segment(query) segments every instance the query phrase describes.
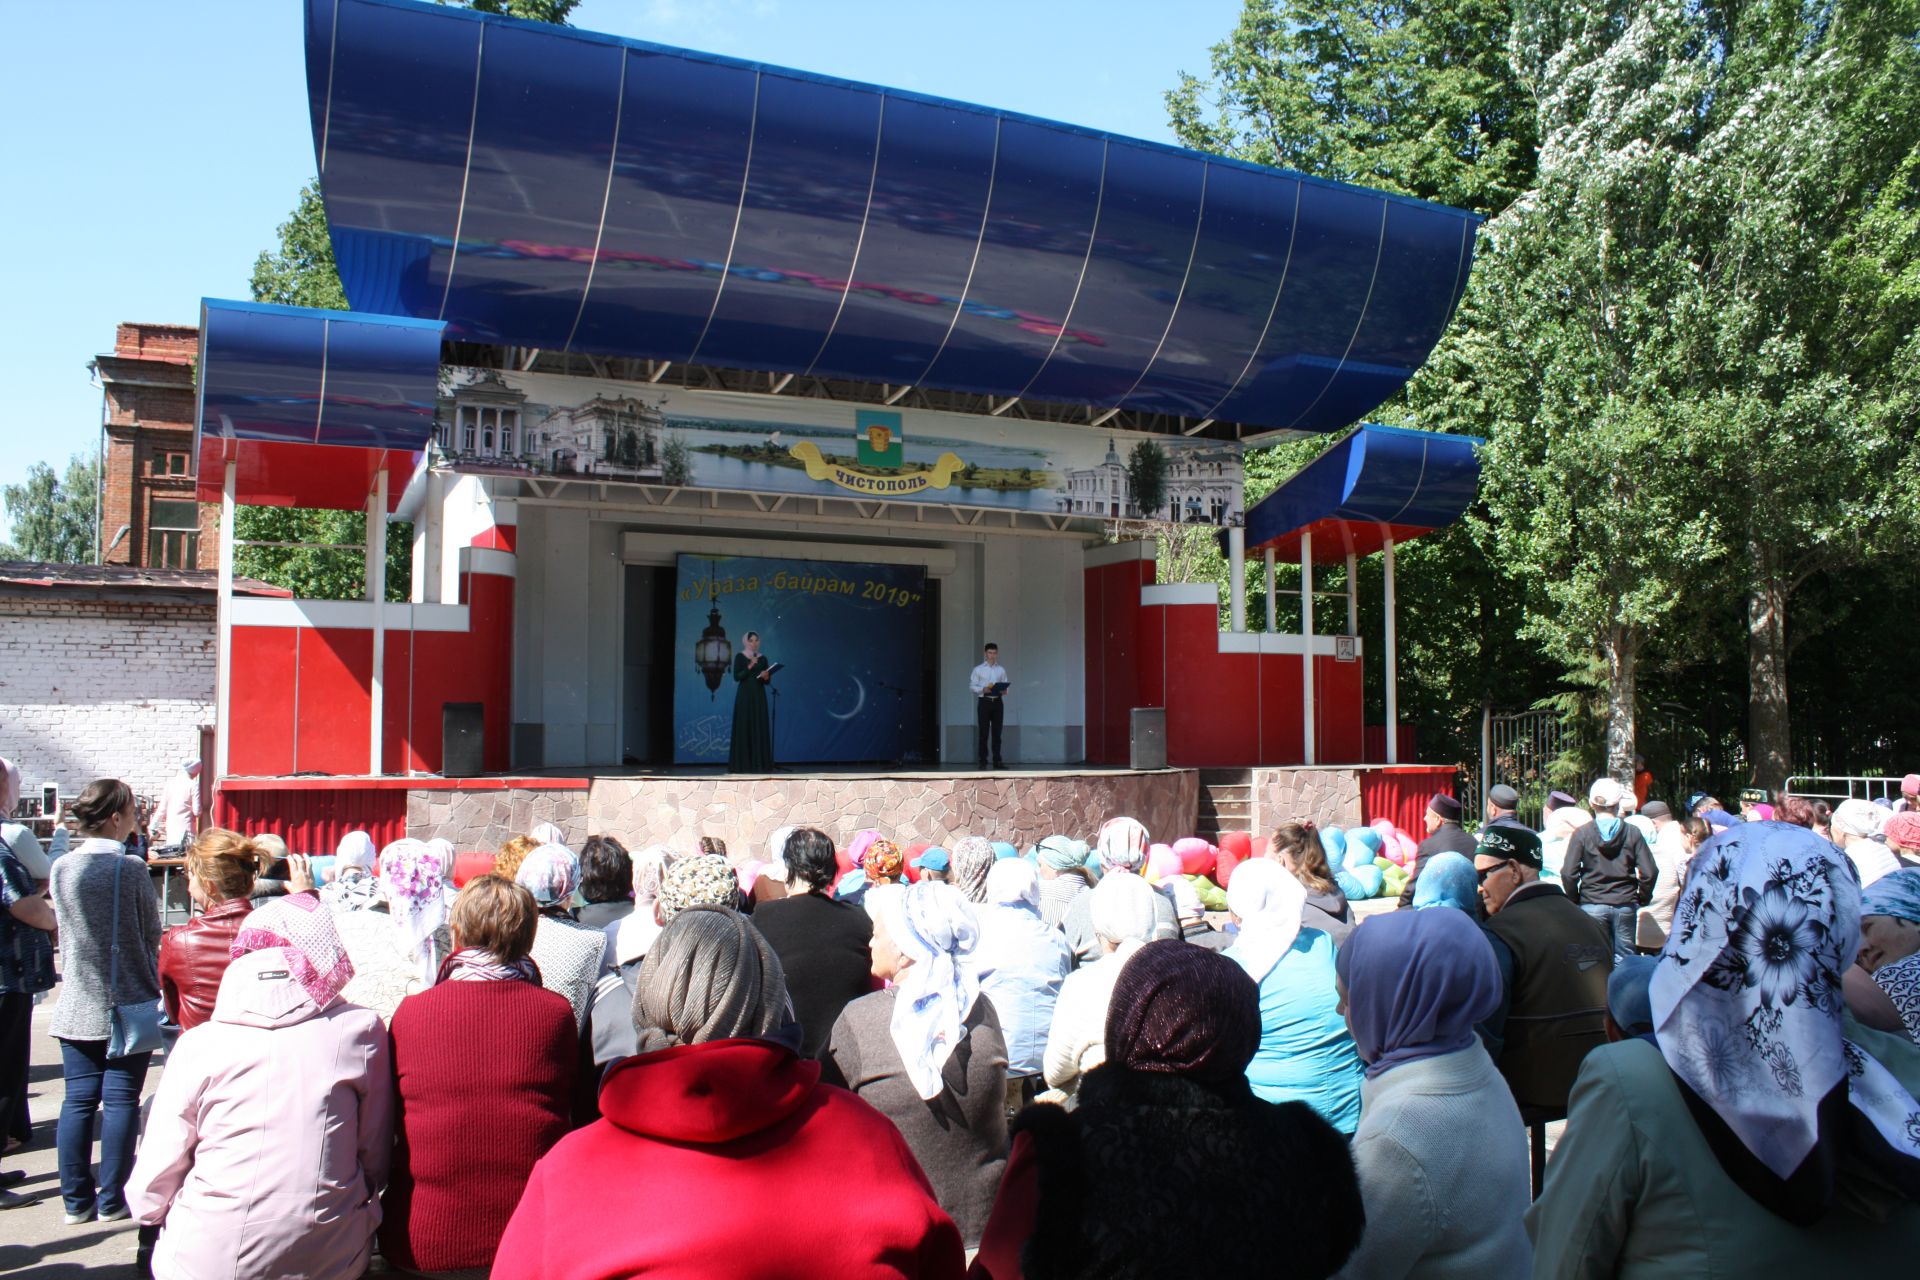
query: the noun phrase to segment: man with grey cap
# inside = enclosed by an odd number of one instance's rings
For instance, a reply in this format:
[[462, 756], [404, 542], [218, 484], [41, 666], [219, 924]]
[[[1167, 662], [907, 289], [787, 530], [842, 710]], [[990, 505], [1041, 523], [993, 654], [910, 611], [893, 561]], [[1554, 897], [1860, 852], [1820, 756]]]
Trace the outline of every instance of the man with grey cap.
[[1616, 958], [1636, 954], [1638, 909], [1650, 903], [1657, 879], [1657, 865], [1642, 833], [1619, 816], [1625, 789], [1615, 778], [1602, 776], [1591, 785], [1588, 801], [1595, 820], [1576, 829], [1570, 836], [1562, 868], [1562, 884], [1569, 898], [1610, 932]]
[[1531, 830], [1516, 817], [1520, 798], [1515, 788], [1503, 783], [1493, 785], [1486, 793], [1486, 826], [1505, 825]]
[[1443, 793], [1436, 793], [1430, 800], [1424, 815], [1426, 835], [1417, 847], [1414, 865], [1397, 902], [1398, 909], [1412, 909], [1415, 886], [1420, 870], [1431, 857], [1442, 852], [1454, 852], [1468, 858], [1474, 857], [1475, 839], [1461, 827], [1463, 808], [1458, 799]]

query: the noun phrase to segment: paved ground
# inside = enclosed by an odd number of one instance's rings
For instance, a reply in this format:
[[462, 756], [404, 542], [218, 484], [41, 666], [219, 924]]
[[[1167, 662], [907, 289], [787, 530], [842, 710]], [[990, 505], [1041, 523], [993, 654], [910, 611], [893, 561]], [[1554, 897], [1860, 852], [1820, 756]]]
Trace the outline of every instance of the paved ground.
[[[62, 1098], [58, 1045], [46, 1031], [54, 1005], [52, 998], [35, 1009], [31, 1080], [31, 1112], [35, 1131], [32, 1146], [5, 1159], [3, 1168], [24, 1168], [30, 1176], [13, 1190], [39, 1198], [38, 1203], [0, 1212], [0, 1275], [28, 1277], [38, 1280], [66, 1280], [73, 1277], [118, 1277], [131, 1275], [136, 1233], [131, 1222], [97, 1223], [71, 1227], [63, 1225], [55, 1153], [55, 1124]], [[158, 1080], [160, 1059], [157, 1055], [146, 1084], [149, 1099]]]

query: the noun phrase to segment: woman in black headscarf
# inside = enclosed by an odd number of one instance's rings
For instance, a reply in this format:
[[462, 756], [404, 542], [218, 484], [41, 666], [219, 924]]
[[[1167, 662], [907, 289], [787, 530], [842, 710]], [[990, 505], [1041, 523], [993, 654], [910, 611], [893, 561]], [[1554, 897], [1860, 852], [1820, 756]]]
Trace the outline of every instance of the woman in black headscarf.
[[1072, 1113], [1046, 1103], [1029, 1107], [1016, 1122], [1016, 1144], [972, 1274], [987, 1280], [1261, 1275], [1286, 1280], [1318, 1280], [1336, 1272], [1360, 1240], [1364, 1214], [1346, 1141], [1304, 1102], [1268, 1103], [1253, 1095], [1245, 1071], [1261, 1041], [1257, 987], [1237, 962], [1175, 939], [1148, 943], [1127, 960], [1114, 989], [1106, 1024], [1106, 1063], [1085, 1075]]

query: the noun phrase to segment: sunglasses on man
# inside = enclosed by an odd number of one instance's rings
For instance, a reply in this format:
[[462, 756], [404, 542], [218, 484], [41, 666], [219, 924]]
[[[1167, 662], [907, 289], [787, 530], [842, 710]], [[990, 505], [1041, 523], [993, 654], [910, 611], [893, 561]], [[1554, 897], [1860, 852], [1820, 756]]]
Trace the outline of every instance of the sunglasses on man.
[[1477, 882], [1483, 886], [1491, 875], [1511, 865], [1512, 859], [1507, 859], [1485, 868], [1476, 868]]

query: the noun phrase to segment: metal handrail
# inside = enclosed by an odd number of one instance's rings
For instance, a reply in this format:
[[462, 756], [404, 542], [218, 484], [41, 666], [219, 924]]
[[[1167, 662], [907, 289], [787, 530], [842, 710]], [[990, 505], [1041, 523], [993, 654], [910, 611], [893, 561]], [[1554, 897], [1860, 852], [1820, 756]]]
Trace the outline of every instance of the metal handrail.
[[[1902, 778], [1894, 776], [1837, 775], [1794, 775], [1787, 779], [1783, 793], [1813, 799], [1841, 800], [1854, 799], [1898, 798], [1901, 793]], [[1838, 786], [1838, 790], [1814, 788]]]

